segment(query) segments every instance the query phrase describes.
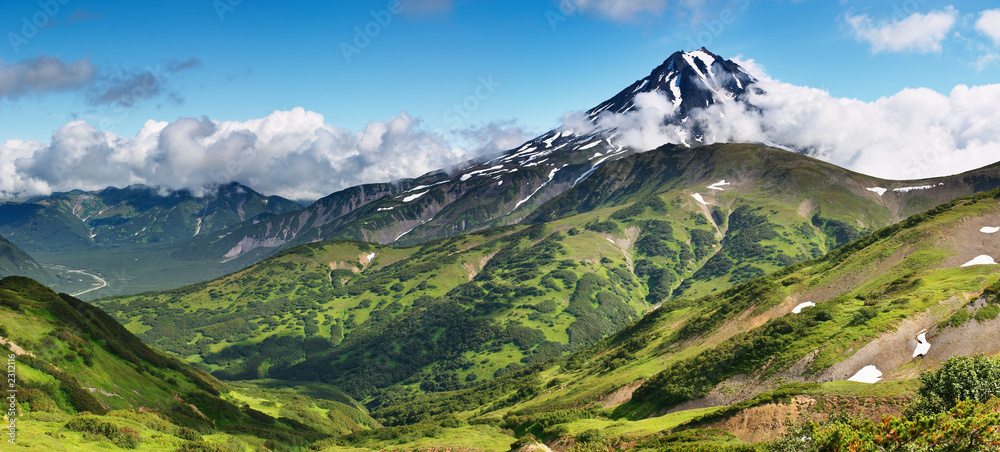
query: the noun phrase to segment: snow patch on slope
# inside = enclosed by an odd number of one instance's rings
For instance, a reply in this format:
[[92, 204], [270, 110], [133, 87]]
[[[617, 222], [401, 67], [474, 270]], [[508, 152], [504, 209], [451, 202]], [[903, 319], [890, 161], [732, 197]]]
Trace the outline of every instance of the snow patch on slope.
[[962, 265], [961, 267], [966, 267], [978, 265], [995, 265], [996, 263], [992, 257], [987, 255], [981, 255], [968, 262]]
[[419, 193], [407, 196], [403, 198], [402, 202], [407, 203], [414, 201], [418, 199], [430, 191], [425, 191]]
[[918, 344], [916, 348], [913, 353], [912, 357], [925, 356], [929, 350], [931, 345], [926, 338], [926, 331], [920, 333], [917, 337]]
[[872, 365], [868, 365], [861, 369], [853, 376], [848, 379], [848, 381], [852, 381], [864, 383], [876, 383], [882, 379], [882, 372], [878, 370], [876, 366]]
[[816, 304], [812, 302], [807, 302], [800, 304], [793, 309], [791, 313], [797, 314], [801, 313], [803, 309], [816, 306]]
[[[933, 185], [924, 185], [922, 186], [902, 187], [898, 188], [894, 188], [893, 191], [901, 193], [906, 193], [910, 191], [930, 189], [936, 187]], [[938, 185], [943, 185], [942, 183]]]
[[551, 182], [554, 178], [557, 172], [566, 166], [565, 164], [563, 167], [552, 169], [549, 174], [548, 180], [543, 183], [528, 196], [522, 200], [517, 203], [512, 211], [516, 210], [523, 204], [529, 200], [543, 188]]
[[722, 180], [718, 182], [707, 187], [708, 188], [713, 190], [724, 191], [723, 185], [724, 186], [728, 186], [732, 184], [730, 183], [725, 180]]

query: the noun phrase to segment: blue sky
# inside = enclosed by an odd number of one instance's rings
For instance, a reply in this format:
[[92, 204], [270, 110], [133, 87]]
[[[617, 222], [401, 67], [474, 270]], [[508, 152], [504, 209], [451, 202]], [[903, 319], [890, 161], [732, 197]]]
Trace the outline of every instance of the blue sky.
[[[995, 3], [984, 1], [945, 2], [910, 0], [895, 2], [854, 1], [678, 0], [451, 0], [268, 2], [248, 0], [142, 1], [45, 0], [4, 3], [0, 8], [0, 125], [0, 143], [20, 140], [50, 143], [54, 131], [79, 119], [100, 131], [133, 138], [148, 120], [173, 123], [183, 118], [244, 122], [299, 108], [322, 115], [322, 123], [356, 135], [374, 123], [387, 123], [407, 112], [408, 127], [436, 135], [428, 139], [444, 149], [477, 145], [461, 138], [477, 131], [509, 132], [508, 140], [557, 127], [563, 114], [592, 107], [650, 71], [673, 52], [703, 46], [725, 58], [751, 59], [773, 78], [789, 84], [819, 88], [833, 96], [871, 102], [909, 88], [925, 87], [946, 95], [957, 85], [995, 85], [1000, 67], [1000, 27], [983, 16]], [[0, 186], [0, 192], [18, 191], [18, 182]], [[383, 171], [372, 178], [399, 176]], [[428, 159], [428, 166], [448, 160]], [[467, 156], [455, 151], [447, 157]]]

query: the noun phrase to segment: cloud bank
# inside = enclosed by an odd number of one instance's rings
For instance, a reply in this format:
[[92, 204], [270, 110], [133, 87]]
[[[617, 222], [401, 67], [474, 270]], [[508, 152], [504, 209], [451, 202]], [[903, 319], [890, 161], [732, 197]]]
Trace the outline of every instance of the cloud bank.
[[[861, 173], [889, 179], [913, 179], [956, 174], [1000, 161], [1000, 109], [1000, 84], [969, 87], [961, 84], [946, 95], [924, 88], [910, 89], [870, 102], [834, 97], [824, 90], [787, 84], [770, 78], [751, 61], [738, 61], [742, 66], [751, 68], [762, 92], [750, 93], [746, 104], [728, 101], [697, 112], [683, 126], [661, 126], [664, 116], [672, 111], [664, 95], [654, 93], [636, 98], [636, 109], [625, 114], [604, 114], [597, 120], [600, 128], [618, 128], [617, 142], [643, 151], [665, 144], [694, 143], [690, 135], [691, 125], [705, 131], [704, 144], [726, 142], [748, 142], [763, 143], [805, 152], [812, 156]], [[581, 131], [579, 121], [568, 120], [566, 127]]]
[[363, 183], [380, 182], [415, 176], [475, 157], [475, 152], [450, 146], [442, 136], [420, 129], [420, 122], [404, 112], [386, 121], [369, 123], [363, 130], [353, 132], [326, 124], [322, 115], [299, 108], [288, 111], [278, 111], [266, 117], [243, 122], [185, 118], [172, 122], [148, 121], [135, 136], [125, 137], [98, 129], [83, 121], [70, 122], [54, 132], [50, 143], [10, 140], [0, 145], [0, 196], [30, 196], [74, 189], [95, 190], [107, 187], [146, 184], [172, 189], [191, 189], [198, 193], [202, 188], [231, 181], [238, 181], [264, 193], [305, 200], [318, 198], [347, 187]]

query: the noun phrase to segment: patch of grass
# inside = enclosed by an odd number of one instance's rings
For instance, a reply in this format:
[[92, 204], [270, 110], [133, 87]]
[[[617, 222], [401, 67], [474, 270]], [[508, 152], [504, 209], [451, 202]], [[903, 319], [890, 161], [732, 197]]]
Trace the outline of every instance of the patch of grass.
[[1000, 305], [994, 304], [990, 304], [978, 310], [975, 315], [975, 319], [978, 321], [982, 321], [991, 320], [997, 318], [1000, 314]]

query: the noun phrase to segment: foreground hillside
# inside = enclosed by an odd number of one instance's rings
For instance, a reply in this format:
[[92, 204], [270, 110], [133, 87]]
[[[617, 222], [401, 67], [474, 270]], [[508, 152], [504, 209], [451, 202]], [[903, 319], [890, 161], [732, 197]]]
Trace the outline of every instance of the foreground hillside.
[[15, 373], [7, 381], [16, 403], [14, 413], [6, 410], [7, 424], [15, 423], [17, 445], [32, 450], [116, 450], [120, 448], [147, 450], [224, 450], [231, 451], [298, 448], [327, 437], [363, 430], [378, 425], [358, 406], [347, 397], [332, 390], [312, 392], [337, 401], [318, 401], [302, 395], [289, 395], [278, 382], [258, 382], [233, 388], [174, 358], [148, 347], [102, 311], [66, 295], [58, 295], [28, 278], [11, 277], [0, 280], [0, 343], [11, 357], [6, 362]]
[[[1000, 191], [952, 202], [860, 239], [818, 260], [802, 263], [712, 296], [666, 303], [615, 335], [567, 358], [523, 369], [470, 389], [435, 395], [402, 390], [391, 391], [371, 403], [375, 417], [388, 425], [427, 425], [454, 418], [475, 424], [499, 425], [524, 438], [531, 436], [552, 444], [575, 445], [582, 450], [628, 449], [693, 450], [693, 443], [724, 448], [752, 447], [746, 443], [778, 439], [786, 429], [785, 420], [803, 415], [819, 421], [845, 413], [877, 418], [883, 414], [911, 416], [911, 400], [930, 380], [917, 381], [916, 377], [939, 368], [949, 357], [978, 354], [998, 355], [1000, 347], [994, 336], [1000, 325], [1000, 273], [995, 265], [974, 265], [1000, 253], [992, 234], [1000, 227]], [[996, 406], [982, 406], [946, 416], [965, 419], [924, 422], [921, 427], [959, 425], [969, 420], [995, 418]], [[988, 370], [984, 377], [967, 377], [994, 388], [1000, 372]], [[847, 421], [845, 429], [863, 427]], [[994, 450], [986, 446], [961, 450]], [[852, 378], [879, 383], [844, 381]], [[874, 377], [865, 378], [871, 365]]]

